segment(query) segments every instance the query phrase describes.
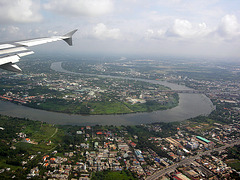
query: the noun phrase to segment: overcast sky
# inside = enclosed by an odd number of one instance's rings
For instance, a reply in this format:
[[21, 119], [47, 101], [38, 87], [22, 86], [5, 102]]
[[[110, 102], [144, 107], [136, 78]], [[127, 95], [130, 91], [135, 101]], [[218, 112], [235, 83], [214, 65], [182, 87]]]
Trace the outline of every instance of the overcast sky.
[[[149, 55], [151, 54], [160, 56], [165, 55], [179, 56], [220, 57], [240, 57], [240, 0], [0, 0], [0, 34], [1, 42], [5, 41], [48, 36], [63, 34], [74, 29], [79, 29], [74, 38], [74, 46], [70, 49], [79, 53], [121, 54], [123, 56], [130, 54]], [[67, 48], [64, 43], [57, 43], [57, 48]]]

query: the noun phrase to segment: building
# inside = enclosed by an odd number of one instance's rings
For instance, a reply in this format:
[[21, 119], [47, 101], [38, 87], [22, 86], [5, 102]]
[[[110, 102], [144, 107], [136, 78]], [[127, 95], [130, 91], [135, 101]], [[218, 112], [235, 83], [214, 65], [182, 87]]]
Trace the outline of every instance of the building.
[[145, 161], [142, 155], [142, 152], [139, 150], [135, 150], [135, 153], [139, 161], [141, 162]]
[[197, 141], [205, 146], [205, 148], [213, 147], [214, 145], [214, 143], [213, 142], [206, 139], [200, 136], [196, 136], [196, 139]]
[[24, 142], [28, 143], [32, 143], [31, 142], [29, 138], [25, 138], [24, 141]]
[[191, 180], [189, 178], [182, 174], [183, 173], [178, 172], [178, 174], [177, 172], [175, 176], [173, 176], [173, 180]]
[[188, 148], [192, 150], [197, 149], [199, 145], [197, 142], [188, 142], [186, 146]]
[[210, 141], [200, 136], [196, 136], [196, 138], [208, 144], [212, 141]]

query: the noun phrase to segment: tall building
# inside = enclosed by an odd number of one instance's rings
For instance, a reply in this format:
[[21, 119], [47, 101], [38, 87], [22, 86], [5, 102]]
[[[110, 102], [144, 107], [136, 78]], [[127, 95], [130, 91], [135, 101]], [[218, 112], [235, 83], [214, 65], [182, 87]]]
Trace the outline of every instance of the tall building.
[[191, 149], [192, 150], [197, 149], [199, 145], [197, 142], [188, 142], [186, 147]]

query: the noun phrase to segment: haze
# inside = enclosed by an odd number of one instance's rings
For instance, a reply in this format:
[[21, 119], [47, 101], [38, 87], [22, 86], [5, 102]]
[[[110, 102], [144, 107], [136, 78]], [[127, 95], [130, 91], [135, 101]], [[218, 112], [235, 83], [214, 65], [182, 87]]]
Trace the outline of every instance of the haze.
[[68, 47], [62, 42], [39, 48], [47, 50], [51, 46], [51, 51], [58, 51], [70, 53], [83, 53], [120, 54], [123, 56], [128, 54], [147, 55], [155, 55], [160, 56], [164, 55], [181, 56], [217, 57], [226, 58], [239, 58], [240, 36], [240, 1], [234, 0], [173, 0], [87, 0], [0, 0], [0, 34], [1, 42], [6, 41], [56, 35], [60, 35], [77, 28], [79, 30], [74, 37], [74, 47]]

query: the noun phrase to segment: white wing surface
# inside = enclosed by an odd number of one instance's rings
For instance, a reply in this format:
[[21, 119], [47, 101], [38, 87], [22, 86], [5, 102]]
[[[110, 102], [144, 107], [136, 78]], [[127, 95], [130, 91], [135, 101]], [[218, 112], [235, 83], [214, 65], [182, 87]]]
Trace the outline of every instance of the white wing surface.
[[1, 43], [0, 46], [0, 68], [10, 71], [21, 73], [22, 71], [15, 63], [19, 62], [19, 59], [23, 56], [30, 55], [28, 54], [33, 54], [34, 52], [26, 48], [28, 47], [56, 41], [60, 40], [64, 40], [68, 45], [72, 46], [72, 38], [73, 34], [78, 30], [76, 29], [62, 36], [54, 36], [50, 37], [40, 38], [33, 39], [20, 41], [8, 43]]

